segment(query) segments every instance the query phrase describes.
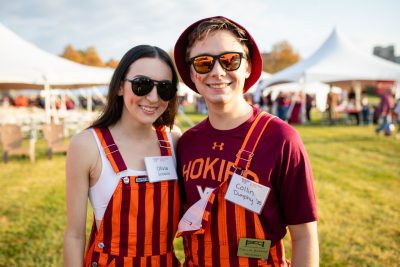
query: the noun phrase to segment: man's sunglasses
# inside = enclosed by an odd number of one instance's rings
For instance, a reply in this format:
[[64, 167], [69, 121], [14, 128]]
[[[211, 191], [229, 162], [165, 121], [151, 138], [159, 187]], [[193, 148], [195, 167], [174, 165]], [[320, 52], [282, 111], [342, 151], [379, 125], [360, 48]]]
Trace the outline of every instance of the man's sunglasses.
[[128, 81], [131, 83], [131, 87], [134, 94], [138, 96], [144, 96], [150, 93], [154, 87], [155, 85], [157, 89], [157, 92], [160, 98], [165, 101], [168, 101], [174, 98], [176, 94], [177, 90], [177, 88], [173, 86], [172, 82], [170, 81], [165, 80], [161, 81], [157, 81], [145, 76], [137, 76], [131, 80], [127, 79], [128, 78], [124, 79], [124, 81]]
[[200, 74], [205, 74], [210, 72], [213, 68], [217, 59], [224, 70], [228, 71], [232, 71], [236, 70], [240, 67], [242, 58], [244, 58], [243, 53], [239, 52], [226, 52], [218, 55], [200, 55], [189, 59], [188, 63], [193, 65], [196, 72]]

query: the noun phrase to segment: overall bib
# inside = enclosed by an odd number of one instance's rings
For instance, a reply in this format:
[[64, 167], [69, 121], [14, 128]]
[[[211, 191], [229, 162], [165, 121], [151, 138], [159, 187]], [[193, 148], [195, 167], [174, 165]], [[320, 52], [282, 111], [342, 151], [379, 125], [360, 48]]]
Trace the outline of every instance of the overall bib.
[[[252, 124], [242, 144], [241, 149], [237, 152], [235, 161], [232, 167], [229, 178], [223, 182], [211, 193], [205, 206], [200, 228], [182, 232], [178, 228], [178, 236], [183, 236], [186, 259], [185, 260], [185, 266], [221, 266], [242, 267], [277, 266], [281, 267], [288, 266], [285, 256], [284, 246], [282, 240], [271, 245], [267, 261], [256, 258], [240, 257], [237, 256], [238, 244], [240, 238], [252, 238], [262, 240], [268, 240], [268, 236], [263, 229], [261, 218], [258, 214], [243, 207], [226, 200], [225, 195], [227, 191], [231, 175], [235, 173], [239, 174], [257, 183], [260, 183], [259, 179], [250, 175], [250, 168], [252, 159], [258, 143], [263, 133], [274, 116], [270, 117], [265, 116], [265, 112], [261, 112], [256, 118]], [[214, 255], [218, 252], [217, 256]]]
[[[176, 232], [179, 215], [180, 204], [179, 191], [176, 179], [172, 180], [150, 183], [147, 176], [126, 176], [121, 178], [109, 202], [98, 231], [94, 220], [87, 248], [84, 265], [85, 267], [108, 266], [179, 266], [179, 262], [173, 254], [173, 240]], [[95, 131], [104, 149], [106, 155], [114, 170], [117, 174], [127, 169], [123, 159], [116, 145], [108, 128], [102, 128]], [[172, 150], [164, 127], [156, 129], [159, 141], [161, 156], [172, 156]]]

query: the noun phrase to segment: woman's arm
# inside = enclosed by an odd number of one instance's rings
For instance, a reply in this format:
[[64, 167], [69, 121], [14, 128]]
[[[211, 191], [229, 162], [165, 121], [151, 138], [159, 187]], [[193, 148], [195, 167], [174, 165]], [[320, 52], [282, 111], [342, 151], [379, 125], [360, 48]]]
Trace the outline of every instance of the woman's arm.
[[291, 237], [292, 245], [292, 251], [291, 266], [296, 267], [315, 267], [319, 266], [319, 247], [318, 243], [317, 222], [316, 221], [308, 223], [295, 225], [290, 225], [288, 226]]
[[89, 131], [85, 131], [72, 138], [67, 154], [66, 167], [66, 193], [67, 215], [67, 224], [64, 236], [64, 267], [70, 267], [83, 266], [84, 253], [86, 238], [86, 221], [88, 194], [89, 186], [90, 168], [93, 163], [93, 159], [97, 153], [96, 144], [93, 145], [94, 140]]

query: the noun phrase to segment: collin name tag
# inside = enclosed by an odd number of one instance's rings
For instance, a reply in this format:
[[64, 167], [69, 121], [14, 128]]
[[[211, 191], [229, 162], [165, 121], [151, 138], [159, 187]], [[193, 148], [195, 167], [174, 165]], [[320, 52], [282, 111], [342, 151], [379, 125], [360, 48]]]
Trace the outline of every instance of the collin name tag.
[[228, 189], [225, 195], [225, 199], [230, 201], [245, 208], [254, 212], [260, 214], [269, 193], [270, 189], [263, 185], [259, 184], [244, 177], [235, 173], [232, 176]]
[[159, 182], [169, 180], [177, 180], [177, 175], [174, 162], [172, 156], [159, 156], [155, 157], [144, 157], [147, 172], [149, 178], [149, 182]]
[[263, 260], [267, 260], [268, 258], [271, 241], [269, 240], [254, 239], [246, 238], [241, 238], [239, 241], [237, 256], [244, 257], [253, 258], [257, 258]]

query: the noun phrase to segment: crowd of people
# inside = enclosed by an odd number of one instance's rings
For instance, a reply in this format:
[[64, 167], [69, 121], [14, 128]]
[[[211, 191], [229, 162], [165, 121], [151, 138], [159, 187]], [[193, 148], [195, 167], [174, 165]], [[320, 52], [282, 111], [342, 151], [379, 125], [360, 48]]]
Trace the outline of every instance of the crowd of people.
[[[0, 94], [0, 107], [34, 107], [44, 109], [45, 107], [45, 97], [40, 96], [39, 92], [36, 94], [32, 94], [26, 95], [22, 94], [18, 94], [14, 97], [7, 93]], [[65, 96], [64, 99], [60, 96], [55, 96], [55, 109], [61, 109], [63, 104], [66, 110], [83, 109], [87, 109], [88, 103], [87, 97], [80, 95], [74, 96], [76, 97]], [[92, 110], [101, 110], [105, 105], [101, 98], [96, 95], [92, 95]]]

